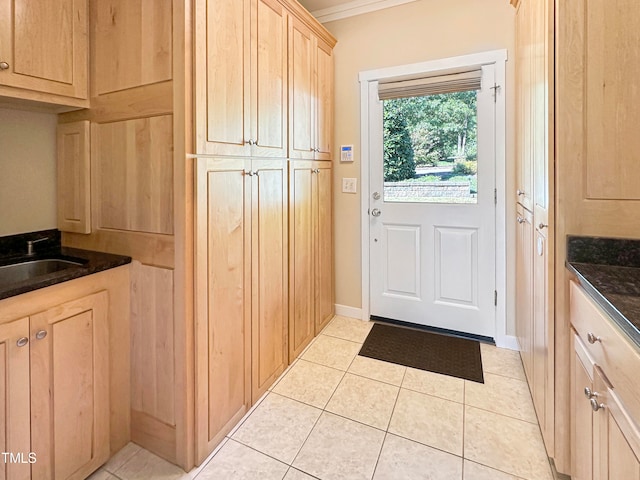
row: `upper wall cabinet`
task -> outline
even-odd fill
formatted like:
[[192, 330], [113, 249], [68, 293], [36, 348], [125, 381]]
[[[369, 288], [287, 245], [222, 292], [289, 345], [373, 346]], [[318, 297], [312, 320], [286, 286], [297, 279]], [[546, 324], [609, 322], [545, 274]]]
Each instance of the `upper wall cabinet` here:
[[290, 85], [289, 126], [290, 158], [303, 159], [330, 160], [332, 147], [333, 89], [333, 64], [332, 49], [320, 39], [316, 37], [306, 25], [294, 18], [289, 29]]
[[196, 84], [195, 99], [197, 132], [196, 153], [207, 154], [272, 157], [287, 158], [287, 12], [277, 0], [198, 0], [196, 4]]
[[172, 8], [159, 8], [156, 0], [102, 0], [98, 2], [91, 2], [92, 30], [92, 56], [93, 60], [92, 81], [92, 97], [95, 97], [136, 87], [158, 83], [172, 79]]
[[[72, 106], [85, 106], [77, 99], [87, 99], [88, 45], [88, 0], [0, 0], [0, 95], [7, 97], [14, 97]], [[28, 91], [52, 95], [30, 95]]]

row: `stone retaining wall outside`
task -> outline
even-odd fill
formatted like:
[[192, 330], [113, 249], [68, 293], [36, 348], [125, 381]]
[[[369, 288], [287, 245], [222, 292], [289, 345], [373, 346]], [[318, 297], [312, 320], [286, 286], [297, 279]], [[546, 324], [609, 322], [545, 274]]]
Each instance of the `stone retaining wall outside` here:
[[407, 198], [436, 197], [456, 198], [471, 197], [469, 182], [384, 182], [384, 198]]

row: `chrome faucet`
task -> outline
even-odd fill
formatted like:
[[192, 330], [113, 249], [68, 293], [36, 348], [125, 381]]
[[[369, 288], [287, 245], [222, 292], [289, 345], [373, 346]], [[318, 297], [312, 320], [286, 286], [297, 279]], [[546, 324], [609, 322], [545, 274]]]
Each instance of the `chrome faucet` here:
[[33, 247], [35, 243], [43, 242], [44, 241], [49, 240], [49, 237], [43, 237], [43, 238], [32, 240], [27, 241], [27, 256], [31, 256], [35, 255], [35, 252]]

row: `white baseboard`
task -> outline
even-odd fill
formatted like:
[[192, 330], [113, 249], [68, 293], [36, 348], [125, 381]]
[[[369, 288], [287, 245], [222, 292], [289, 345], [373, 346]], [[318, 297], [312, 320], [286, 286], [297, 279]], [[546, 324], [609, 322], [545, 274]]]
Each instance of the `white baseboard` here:
[[362, 320], [362, 309], [343, 305], [335, 304], [335, 314], [338, 315]]
[[520, 350], [518, 342], [516, 336], [504, 335], [495, 339], [497, 347], [518, 351]]

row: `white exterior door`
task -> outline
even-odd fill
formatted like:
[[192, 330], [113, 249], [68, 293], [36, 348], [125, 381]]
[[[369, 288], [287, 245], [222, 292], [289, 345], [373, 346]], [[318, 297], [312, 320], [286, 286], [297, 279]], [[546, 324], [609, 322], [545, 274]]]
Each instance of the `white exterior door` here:
[[468, 203], [448, 203], [443, 198], [436, 202], [392, 199], [385, 192], [383, 174], [383, 102], [378, 99], [376, 82], [371, 82], [369, 108], [373, 136], [380, 135], [371, 142], [369, 215], [370, 227], [370, 313], [372, 317], [380, 317], [488, 337], [495, 337], [496, 242], [495, 223], [495, 117], [494, 94], [494, 65], [482, 66], [482, 87], [477, 94], [477, 196]]

